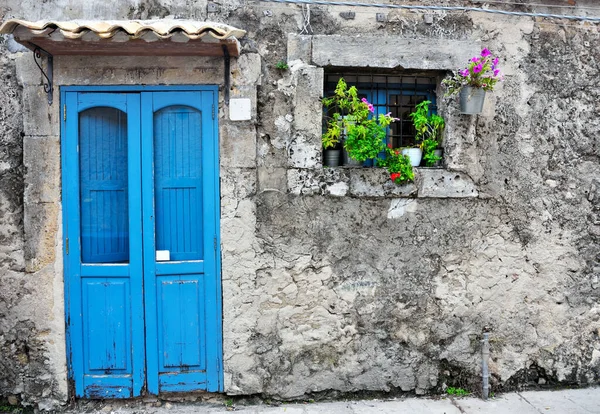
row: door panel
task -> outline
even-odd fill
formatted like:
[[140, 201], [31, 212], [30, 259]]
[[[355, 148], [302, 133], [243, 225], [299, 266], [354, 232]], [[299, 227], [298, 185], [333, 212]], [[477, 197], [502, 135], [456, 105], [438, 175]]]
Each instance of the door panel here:
[[159, 300], [158, 304], [159, 338], [163, 338], [159, 355], [159, 360], [161, 371], [177, 371], [183, 368], [201, 370], [205, 370], [204, 349], [204, 330], [201, 324], [204, 320], [204, 311], [202, 278], [193, 277], [185, 277], [179, 275], [171, 277], [161, 277], [158, 289]]
[[97, 398], [131, 397], [140, 395], [144, 382], [144, 330], [142, 288], [141, 204], [140, 175], [140, 134], [139, 121], [140, 95], [67, 92], [64, 97], [67, 110], [63, 138], [63, 168], [65, 240], [65, 257], [68, 334], [70, 342], [70, 373], [75, 383], [75, 394], [80, 397]]
[[128, 299], [130, 292], [128, 280], [104, 278], [99, 280], [87, 278], [83, 286], [83, 313], [84, 335], [87, 339], [88, 347], [84, 349], [84, 359], [87, 363], [85, 372], [91, 374], [99, 372], [103, 373], [107, 371], [116, 372], [117, 370], [127, 372], [131, 367], [131, 360], [128, 351], [131, 347], [128, 333], [130, 329]]
[[[222, 390], [220, 360], [220, 324], [214, 312], [218, 312], [220, 319], [220, 308], [209, 311], [208, 307], [218, 305], [216, 248], [205, 254], [206, 246], [215, 246], [217, 233], [216, 188], [215, 184], [217, 164], [215, 136], [216, 132], [210, 109], [214, 104], [215, 93], [204, 92], [164, 92], [142, 93], [142, 136], [155, 145], [143, 147], [144, 248], [148, 374], [148, 390], [153, 393], [164, 391], [184, 391], [196, 389], [215, 391]], [[156, 250], [169, 251], [169, 261], [156, 262]]]
[[[65, 238], [65, 284], [67, 308], [70, 377], [74, 379], [76, 396], [92, 398], [134, 397], [141, 394], [145, 385], [148, 393], [201, 390], [222, 391], [221, 313], [218, 244], [218, 147], [216, 122], [213, 117], [217, 93], [215, 86], [193, 91], [133, 91], [126, 87], [124, 93], [81, 92], [70, 87], [62, 95], [66, 106], [66, 120], [63, 124], [63, 179]], [[157, 261], [156, 250], [169, 251], [168, 255]]]

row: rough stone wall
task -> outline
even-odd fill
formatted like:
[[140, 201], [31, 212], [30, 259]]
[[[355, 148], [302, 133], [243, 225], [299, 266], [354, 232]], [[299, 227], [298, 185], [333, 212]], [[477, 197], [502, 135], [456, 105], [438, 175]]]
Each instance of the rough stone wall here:
[[[420, 12], [388, 11], [386, 24], [374, 21], [377, 10], [356, 9], [356, 20], [340, 19], [338, 7], [311, 7], [311, 24], [315, 37], [287, 37], [301, 29], [301, 7], [231, 1], [220, 5], [218, 13], [207, 13], [205, 2], [130, 0], [99, 3], [58, 0], [26, 5], [8, 0], [7, 17], [72, 19], [81, 18], [107, 19], [176, 17], [223, 21], [247, 30], [242, 55], [232, 64], [233, 96], [251, 97], [255, 114], [251, 122], [227, 122], [228, 108], [220, 102], [221, 214], [225, 388], [229, 394], [256, 394], [291, 399], [314, 393], [370, 391], [432, 392], [447, 384], [477, 388], [480, 368], [480, 339], [484, 328], [490, 332], [494, 390], [535, 384], [597, 384], [600, 379], [599, 238], [600, 234], [599, 95], [600, 36], [597, 25], [472, 13], [433, 12], [434, 22], [426, 25]], [[1, 92], [4, 98], [0, 115], [0, 238], [0, 316], [0, 396], [17, 395], [26, 404], [38, 403], [43, 408], [66, 400], [60, 213], [60, 171], [57, 108], [47, 108], [30, 56], [3, 50]], [[320, 148], [323, 49], [360, 67], [372, 63], [373, 49], [356, 48], [353, 56], [336, 54], [332, 41], [338, 35], [353, 41], [357, 33], [387, 40], [387, 47], [409, 43], [400, 60], [380, 58], [378, 65], [412, 64], [416, 68], [451, 69], [447, 65], [485, 45], [501, 56], [507, 80], [488, 98], [482, 116], [459, 116], [455, 101], [439, 104], [447, 122], [445, 171], [420, 170], [414, 185], [394, 186], [380, 170], [322, 168]], [[140, 60], [68, 58], [56, 61], [59, 84], [222, 82], [219, 74], [194, 69], [221, 66], [203, 59], [190, 63], [182, 59]], [[456, 53], [435, 45], [462, 42]], [[289, 71], [274, 69], [279, 60], [288, 60]]]
[[[55, 405], [57, 400], [66, 401], [66, 368], [64, 364], [65, 354], [61, 274], [56, 273], [56, 268], [61, 266], [62, 260], [57, 252], [56, 235], [60, 225], [57, 219], [60, 210], [59, 195], [59, 168], [60, 160], [58, 136], [42, 128], [38, 118], [32, 123], [31, 116], [39, 115], [39, 111], [32, 111], [31, 104], [45, 98], [40, 86], [39, 72], [33, 72], [24, 65], [25, 58], [19, 54], [5, 52], [1, 55], [0, 118], [0, 338], [0, 397], [26, 404], [36, 403], [42, 408], [49, 408]], [[15, 51], [16, 44], [3, 42], [3, 50]]]

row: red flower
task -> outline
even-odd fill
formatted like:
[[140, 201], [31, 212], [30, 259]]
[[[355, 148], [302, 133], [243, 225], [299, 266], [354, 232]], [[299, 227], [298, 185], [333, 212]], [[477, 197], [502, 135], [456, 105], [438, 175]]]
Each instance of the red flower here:
[[399, 173], [392, 173], [390, 176], [391, 180], [394, 182], [396, 182], [396, 180], [401, 178], [401, 174]]
[[391, 142], [387, 144], [388, 148], [392, 149], [392, 143]]

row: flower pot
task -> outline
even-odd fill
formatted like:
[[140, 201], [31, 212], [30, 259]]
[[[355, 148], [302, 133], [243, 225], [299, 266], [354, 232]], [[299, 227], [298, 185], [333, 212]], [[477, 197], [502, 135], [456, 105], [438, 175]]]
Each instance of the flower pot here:
[[470, 115], [474, 114], [478, 114], [482, 112], [486, 91], [481, 88], [476, 88], [469, 86], [464, 86], [460, 91], [460, 101], [461, 113]]
[[443, 149], [438, 149], [434, 150], [434, 155], [441, 158], [440, 160], [435, 161], [434, 167], [441, 167], [443, 164]]
[[336, 167], [340, 166], [341, 156], [341, 152], [343, 152], [339, 149], [326, 149], [328, 150], [324, 150], [323, 161], [323, 165], [325, 166], [332, 167]]
[[420, 165], [422, 157], [422, 152], [421, 148], [406, 148], [402, 149], [402, 155], [406, 155], [410, 158], [411, 164], [413, 167], [417, 167]]

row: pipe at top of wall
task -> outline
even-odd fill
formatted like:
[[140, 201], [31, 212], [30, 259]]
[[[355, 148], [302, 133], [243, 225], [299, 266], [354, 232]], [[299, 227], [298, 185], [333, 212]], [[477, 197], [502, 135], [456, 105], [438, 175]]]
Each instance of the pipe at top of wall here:
[[224, 94], [225, 104], [229, 106], [230, 98], [230, 56], [229, 51], [226, 45], [223, 45], [222, 47], [224, 58], [224, 75], [225, 87]]

